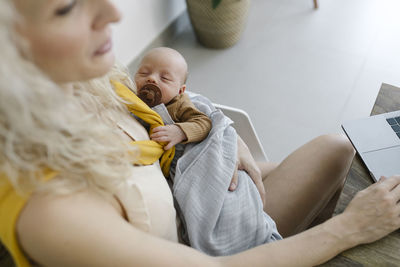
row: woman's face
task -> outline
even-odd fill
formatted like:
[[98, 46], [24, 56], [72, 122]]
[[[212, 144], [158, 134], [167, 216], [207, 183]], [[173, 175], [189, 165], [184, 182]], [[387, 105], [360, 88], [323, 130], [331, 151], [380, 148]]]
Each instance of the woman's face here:
[[114, 55], [112, 51], [112, 45], [110, 23], [120, 21], [120, 14], [110, 0], [14, 0], [18, 9], [23, 16], [23, 20], [17, 27], [19, 33], [28, 40], [32, 61], [55, 81], [61, 83], [86, 80], [106, 74], [114, 63]]

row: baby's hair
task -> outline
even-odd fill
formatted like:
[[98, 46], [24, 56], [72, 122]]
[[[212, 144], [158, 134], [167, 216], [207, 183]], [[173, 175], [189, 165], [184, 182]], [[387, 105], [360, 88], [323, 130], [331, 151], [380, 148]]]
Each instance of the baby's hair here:
[[156, 47], [147, 51], [142, 57], [140, 61], [139, 67], [141, 65], [143, 61], [146, 57], [147, 56], [151, 53], [158, 50], [163, 49], [171, 51], [174, 53], [175, 53], [180, 56], [182, 60], [185, 65], [185, 70], [186, 68], [182, 82], [182, 86], [184, 84], [186, 84], [188, 77], [189, 74], [188, 69], [188, 65], [185, 58], [183, 56], [180, 52], [176, 50], [169, 47]]
[[[115, 192], [124, 183], [131, 172], [131, 165], [135, 157], [135, 149], [122, 142], [121, 137], [113, 118], [119, 118], [122, 112], [128, 114], [123, 102], [115, 93], [108, 80], [113, 79], [121, 81], [134, 89], [134, 84], [118, 65], [107, 75], [101, 78], [74, 84], [74, 93], [68, 93], [53, 82], [35, 65], [20, 53], [21, 47], [29, 53], [27, 42], [13, 30], [19, 15], [14, 6], [12, 0], [2, 0], [0, 4], [0, 80], [0, 175], [0, 182], [4, 181], [3, 176], [21, 193], [29, 192], [35, 189], [59, 193], [67, 193], [89, 187], [99, 192]], [[40, 181], [44, 171], [49, 169], [56, 171], [59, 178], [46, 183]]]

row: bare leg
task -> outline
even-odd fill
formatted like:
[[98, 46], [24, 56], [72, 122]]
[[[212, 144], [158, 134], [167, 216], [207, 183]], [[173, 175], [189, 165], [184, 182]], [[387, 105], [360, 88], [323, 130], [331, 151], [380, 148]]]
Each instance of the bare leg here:
[[257, 162], [258, 167], [260, 168], [262, 179], [263, 182], [268, 178], [269, 174], [279, 166], [279, 163], [273, 162]]
[[265, 163], [259, 165], [264, 178], [263, 180], [266, 192], [266, 203], [264, 209], [275, 221], [280, 232], [284, 236], [290, 236], [306, 229], [318, 217], [321, 221], [330, 217], [334, 209], [342, 188], [354, 154], [354, 150], [347, 138], [340, 135], [325, 135], [315, 139], [301, 147], [290, 155], [280, 164], [276, 167], [271, 163]]
[[324, 222], [330, 218], [331, 218], [336, 207], [337, 203], [339, 199], [344, 186], [344, 182], [335, 193], [331, 199], [329, 201], [325, 207], [326, 208], [323, 208], [314, 220], [308, 227], [309, 228], [313, 227]]
[[[343, 183], [342, 184], [335, 193], [333, 197], [329, 200], [328, 204], [323, 208], [314, 220], [308, 227], [312, 227], [322, 223], [328, 219], [331, 218], [336, 206], [339, 199], [345, 183], [345, 179], [343, 179]], [[266, 178], [267, 179], [269, 174], [279, 166], [279, 163], [271, 162], [257, 162], [258, 165], [261, 171], [262, 179], [264, 182]]]

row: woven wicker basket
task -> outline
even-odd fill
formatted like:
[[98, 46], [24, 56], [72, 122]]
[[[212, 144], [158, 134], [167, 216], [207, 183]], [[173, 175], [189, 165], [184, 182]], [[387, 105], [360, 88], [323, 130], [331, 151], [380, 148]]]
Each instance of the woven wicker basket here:
[[221, 4], [215, 9], [212, 8], [212, 0], [186, 0], [188, 12], [197, 38], [201, 44], [207, 47], [214, 48], [225, 48], [234, 45], [240, 38], [246, 24], [250, 4], [250, 0], [222, 0]]

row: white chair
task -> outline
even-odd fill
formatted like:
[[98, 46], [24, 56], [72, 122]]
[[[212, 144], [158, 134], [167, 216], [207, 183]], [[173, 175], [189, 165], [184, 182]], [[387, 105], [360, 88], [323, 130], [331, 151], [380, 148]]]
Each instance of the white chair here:
[[256, 161], [269, 161], [266, 155], [259, 139], [248, 114], [243, 110], [231, 107], [218, 104], [214, 104], [215, 107], [221, 110], [228, 117], [234, 122], [232, 126], [233, 126], [238, 134], [243, 140], [247, 145], [253, 156]]

